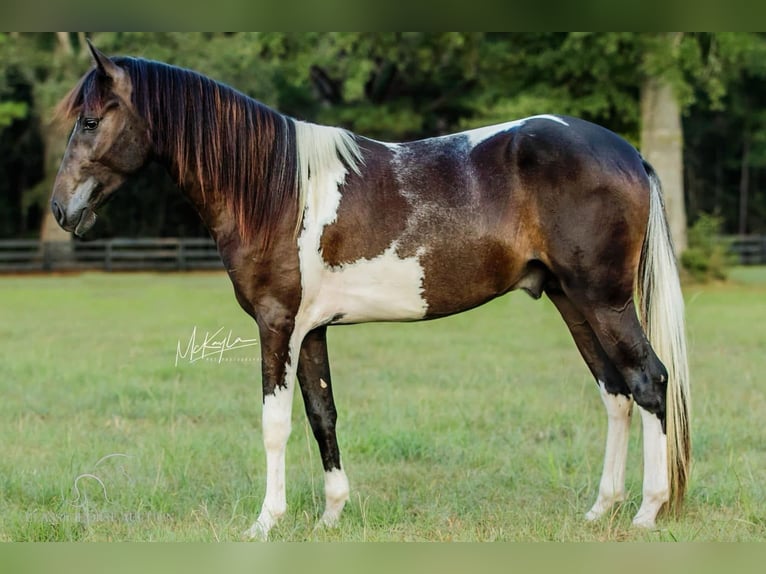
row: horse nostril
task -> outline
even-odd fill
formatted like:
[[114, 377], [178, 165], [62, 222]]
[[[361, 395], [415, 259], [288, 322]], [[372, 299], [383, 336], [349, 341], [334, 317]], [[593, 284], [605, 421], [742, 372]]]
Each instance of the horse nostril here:
[[60, 225], [64, 225], [64, 213], [58, 201], [52, 200], [51, 204], [51, 208], [55, 218]]

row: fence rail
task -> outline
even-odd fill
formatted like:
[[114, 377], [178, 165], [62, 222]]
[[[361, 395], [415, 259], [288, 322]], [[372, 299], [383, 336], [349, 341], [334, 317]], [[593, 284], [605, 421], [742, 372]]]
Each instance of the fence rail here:
[[750, 236], [733, 236], [726, 238], [730, 245], [730, 249], [738, 258], [740, 264], [745, 265], [761, 265], [766, 264], [766, 235], [752, 235]]
[[213, 240], [208, 238], [117, 238], [108, 240], [76, 241], [61, 243], [48, 243], [35, 240], [0, 240], [0, 272], [98, 270], [112, 271], [127, 270], [189, 270], [222, 269], [223, 265]]
[[[208, 238], [117, 238], [108, 240], [74, 241], [68, 243], [46, 243], [36, 240], [0, 240], [0, 272], [87, 270], [117, 271], [122, 270], [189, 270], [222, 269], [223, 265], [213, 240]], [[766, 235], [758, 236], [733, 236], [726, 239], [741, 265], [766, 265]]]

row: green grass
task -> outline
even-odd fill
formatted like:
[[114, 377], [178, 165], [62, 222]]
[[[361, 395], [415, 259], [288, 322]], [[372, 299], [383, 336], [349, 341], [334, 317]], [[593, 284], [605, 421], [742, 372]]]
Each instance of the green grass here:
[[[763, 540], [766, 536], [766, 384], [766, 274], [763, 269], [738, 269], [728, 284], [686, 288], [693, 385], [694, 469], [686, 506], [679, 518], [664, 517], [654, 532], [634, 530], [629, 523], [641, 500], [640, 424], [633, 422], [628, 465], [628, 500], [609, 517], [590, 525], [581, 518], [595, 498], [602, 463], [605, 417], [596, 388], [552, 304], [515, 293], [464, 315], [427, 323], [338, 327], [330, 330], [330, 351], [339, 417], [339, 440], [353, 493], [337, 530], [313, 530], [324, 503], [320, 460], [297, 395], [287, 461], [288, 514], [272, 532], [273, 540], [528, 540], [590, 541], [611, 540]], [[213, 332], [221, 326], [242, 338], [256, 337], [255, 324], [238, 308], [227, 278], [221, 274], [87, 274], [66, 276], [0, 277], [0, 541], [237, 540], [258, 514], [264, 490], [265, 461], [260, 436], [260, 385], [256, 346], [231, 354], [239, 361], [174, 364], [177, 342], [188, 340], [193, 327]]]

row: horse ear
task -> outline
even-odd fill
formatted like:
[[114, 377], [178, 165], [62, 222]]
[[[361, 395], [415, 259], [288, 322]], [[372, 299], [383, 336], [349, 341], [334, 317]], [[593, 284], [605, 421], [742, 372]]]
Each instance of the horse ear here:
[[131, 85], [125, 70], [119, 66], [111, 59], [96, 48], [87, 37], [86, 40], [98, 71], [112, 81], [112, 90], [121, 97], [127, 100], [130, 100]]
[[109, 57], [104, 54], [93, 45], [89, 38], [85, 38], [97, 68], [101, 73], [113, 80], [117, 80], [124, 77], [124, 71], [112, 61]]

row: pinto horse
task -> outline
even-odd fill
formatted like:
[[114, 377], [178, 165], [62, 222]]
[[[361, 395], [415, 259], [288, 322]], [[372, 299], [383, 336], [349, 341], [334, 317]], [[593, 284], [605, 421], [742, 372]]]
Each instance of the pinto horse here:
[[690, 458], [688, 373], [681, 288], [657, 175], [634, 147], [609, 130], [576, 118], [545, 114], [484, 128], [407, 143], [382, 143], [338, 128], [315, 125], [287, 117], [229, 87], [194, 72], [158, 62], [128, 57], [109, 58], [91, 46], [95, 65], [60, 103], [59, 114], [75, 122], [53, 189], [51, 208], [61, 227], [82, 236], [95, 222], [97, 209], [131, 175], [151, 160], [163, 164], [196, 208], [216, 242], [239, 304], [257, 323], [261, 342], [263, 402], [262, 426], [266, 457], [265, 496], [260, 514], [246, 534], [264, 538], [286, 510], [285, 457], [296, 377], [324, 467], [326, 503], [320, 524], [335, 525], [350, 494], [336, 439], [336, 415], [326, 343], [327, 326], [375, 321], [411, 321], [437, 318], [468, 310], [512, 290], [522, 289], [537, 299], [544, 293], [557, 307], [598, 386], [608, 417], [605, 459], [598, 495], [586, 518], [594, 521], [623, 499], [629, 426], [634, 400], [642, 417], [644, 463], [643, 498], [633, 524], [651, 528], [662, 506], [678, 508], [684, 494]]

